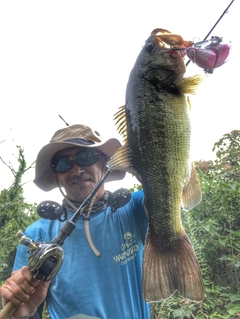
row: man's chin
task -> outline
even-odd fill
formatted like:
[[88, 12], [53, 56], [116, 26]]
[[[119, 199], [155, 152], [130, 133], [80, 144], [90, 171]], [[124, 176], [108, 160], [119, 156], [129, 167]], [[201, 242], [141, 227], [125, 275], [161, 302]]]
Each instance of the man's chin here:
[[85, 183], [80, 183], [74, 184], [72, 185], [71, 190], [69, 190], [68, 194], [68, 198], [71, 200], [79, 201], [81, 202], [85, 200], [91, 192], [95, 185], [91, 182], [83, 182]]

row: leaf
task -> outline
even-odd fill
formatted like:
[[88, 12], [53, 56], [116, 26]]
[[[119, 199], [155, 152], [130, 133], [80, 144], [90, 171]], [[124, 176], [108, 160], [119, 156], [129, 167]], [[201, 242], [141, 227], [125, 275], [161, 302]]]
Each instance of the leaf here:
[[[234, 294], [236, 295], [231, 295], [230, 298], [231, 302], [236, 302], [234, 301], [240, 300], [240, 294]], [[240, 311], [240, 305], [237, 307], [239, 307], [238, 311]]]
[[225, 246], [227, 241], [228, 241], [228, 238], [226, 237], [222, 237], [218, 239], [219, 243], [224, 246]]
[[173, 317], [175, 318], [180, 317], [183, 313], [182, 309], [178, 309], [173, 312]]
[[208, 230], [206, 231], [210, 232], [211, 224], [208, 224], [203, 226], [205, 230]]

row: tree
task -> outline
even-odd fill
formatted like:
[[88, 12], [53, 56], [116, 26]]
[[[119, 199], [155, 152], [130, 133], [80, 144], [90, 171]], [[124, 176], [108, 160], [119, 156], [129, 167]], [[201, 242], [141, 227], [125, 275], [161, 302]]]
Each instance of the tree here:
[[23, 175], [32, 165], [26, 169], [26, 162], [24, 156], [22, 147], [17, 146], [18, 150], [18, 161], [19, 165], [17, 171], [12, 166], [5, 163], [1, 157], [0, 158], [5, 165], [10, 169], [14, 176], [14, 181], [10, 188], [2, 190], [0, 194], [0, 248], [1, 246], [0, 255], [0, 283], [10, 276], [16, 251], [18, 243], [15, 238], [15, 234], [21, 229], [25, 229], [28, 225], [38, 218], [36, 212], [36, 205], [29, 204], [25, 202], [23, 195], [23, 190], [21, 182]]

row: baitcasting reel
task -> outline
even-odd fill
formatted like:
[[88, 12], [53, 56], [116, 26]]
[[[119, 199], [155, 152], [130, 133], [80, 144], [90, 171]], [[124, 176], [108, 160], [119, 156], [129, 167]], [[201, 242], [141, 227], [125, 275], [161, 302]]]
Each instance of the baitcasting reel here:
[[32, 272], [35, 279], [46, 281], [49, 281], [56, 275], [60, 268], [64, 257], [63, 249], [59, 245], [54, 243], [38, 242], [33, 241], [32, 239], [26, 236], [23, 232], [19, 231], [15, 236], [19, 239], [19, 243], [24, 245], [29, 248], [29, 256], [28, 260], [29, 264], [29, 270]]

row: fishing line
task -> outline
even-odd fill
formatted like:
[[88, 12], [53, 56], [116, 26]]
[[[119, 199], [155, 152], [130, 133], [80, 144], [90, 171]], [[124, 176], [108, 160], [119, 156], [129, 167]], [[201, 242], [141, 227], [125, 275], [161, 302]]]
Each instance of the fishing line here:
[[[230, 4], [228, 6], [224, 11], [220, 17], [208, 33], [203, 40], [204, 41], [207, 39], [217, 25], [226, 13], [228, 13], [228, 10], [230, 6], [231, 6], [234, 1], [235, 0], [232, 0]], [[186, 66], [192, 61], [189, 59], [186, 64]]]

